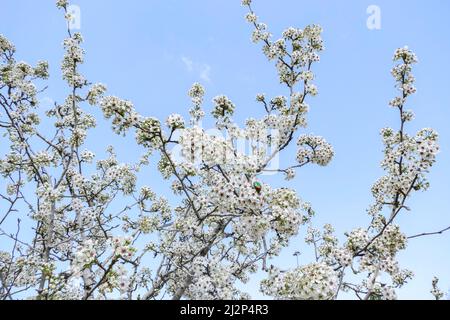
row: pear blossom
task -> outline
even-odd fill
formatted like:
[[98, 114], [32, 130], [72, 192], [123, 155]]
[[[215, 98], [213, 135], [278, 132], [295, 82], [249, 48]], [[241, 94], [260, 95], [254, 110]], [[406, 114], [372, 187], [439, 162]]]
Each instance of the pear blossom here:
[[[341, 240], [332, 224], [315, 227], [315, 207], [290, 187], [276, 185], [265, 173], [278, 174], [288, 180], [294, 180], [297, 172], [313, 164], [323, 167], [333, 162], [335, 151], [327, 139], [308, 132], [308, 114], [314, 110], [312, 98], [319, 94], [315, 66], [325, 48], [320, 25], [312, 24], [301, 28], [287, 27], [277, 39], [255, 13], [252, 0], [242, 0], [242, 5], [248, 10], [245, 18], [252, 28], [252, 41], [262, 46], [262, 54], [275, 66], [278, 80], [285, 91], [272, 95], [257, 93], [255, 102], [263, 113], [237, 122], [234, 116], [240, 105], [221, 93], [205, 103], [206, 89], [195, 82], [186, 94], [190, 107], [161, 120], [153, 116], [140, 114], [132, 101], [110, 94], [103, 83], [92, 84], [82, 72], [85, 54], [82, 35], [67, 30], [60, 75], [67, 89], [65, 97], [49, 106], [40, 101], [41, 83], [49, 79], [49, 64], [42, 60], [33, 65], [16, 60], [16, 47], [0, 34], [0, 128], [2, 142], [9, 147], [0, 157], [0, 200], [2, 210], [0, 214], [0, 299], [28, 298], [41, 300], [62, 299], [88, 300], [93, 299], [241, 299], [251, 298], [245, 287], [257, 271], [264, 277], [260, 286], [262, 293], [276, 299], [329, 300], [341, 297], [342, 292], [352, 293], [358, 299], [396, 299], [398, 290], [414, 277], [413, 272], [400, 266], [398, 255], [408, 247], [408, 238], [397, 219], [408, 208], [410, 196], [429, 187], [428, 174], [437, 160], [440, 149], [437, 131], [427, 127], [414, 134], [408, 132], [407, 124], [415, 119], [413, 111], [405, 109], [409, 97], [417, 91], [412, 70], [418, 59], [408, 47], [396, 49], [391, 73], [398, 93], [388, 104], [399, 113], [399, 128], [383, 128], [380, 132], [383, 145], [383, 158], [380, 165], [384, 173], [372, 186], [373, 203], [367, 208], [368, 224], [346, 232]], [[124, 163], [112, 146], [107, 146], [103, 158], [88, 149], [88, 140], [97, 124], [93, 109], [97, 109], [111, 126], [112, 135], [133, 136], [134, 142], [143, 153], [135, 162]], [[315, 259], [303, 262], [296, 267], [272, 265], [300, 232], [305, 232], [304, 248], [311, 248]], [[148, 168], [155, 168], [171, 195], [160, 195], [153, 186], [155, 175], [148, 176]], [[269, 164], [283, 152], [292, 163], [274, 170]], [[436, 277], [432, 282], [431, 294], [438, 300], [443, 296]], [[56, 6], [69, 19], [68, 0], [56, 0]], [[205, 130], [203, 120], [214, 122], [214, 130]], [[248, 150], [238, 147], [243, 141]]]

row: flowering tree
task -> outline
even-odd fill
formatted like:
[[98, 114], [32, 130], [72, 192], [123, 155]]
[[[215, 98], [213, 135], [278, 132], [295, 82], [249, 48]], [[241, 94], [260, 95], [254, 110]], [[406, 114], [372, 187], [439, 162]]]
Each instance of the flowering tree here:
[[[286, 87], [287, 94], [272, 98], [259, 94], [256, 99], [267, 114], [260, 119], [249, 118], [242, 127], [233, 120], [235, 105], [225, 95], [214, 98], [211, 114], [221, 135], [208, 134], [202, 127], [204, 88], [195, 83], [188, 93], [192, 103], [188, 122], [177, 114], [170, 115], [165, 122], [138, 114], [130, 101], [107, 95], [104, 84], [91, 84], [78, 70], [84, 59], [81, 34], [69, 31], [64, 43], [65, 53], [61, 69], [69, 90], [65, 101], [56, 104], [44, 113], [54, 125], [52, 130], [42, 130], [38, 114], [40, 87], [48, 75], [48, 63], [40, 62], [35, 66], [14, 60], [15, 48], [6, 38], [0, 35], [0, 126], [8, 151], [0, 160], [0, 174], [7, 190], [0, 190], [0, 234], [2, 246], [0, 253], [0, 299], [31, 297], [37, 299], [163, 299], [246, 299], [251, 297], [238, 288], [238, 283], [248, 281], [251, 274], [259, 271], [268, 274], [260, 287], [264, 293], [279, 299], [336, 299], [343, 292], [349, 292], [361, 299], [394, 299], [399, 288], [413, 276], [412, 271], [401, 269], [396, 259], [397, 252], [406, 248], [407, 239], [395, 221], [407, 208], [407, 200], [415, 192], [428, 189], [426, 175], [439, 151], [437, 132], [426, 128], [413, 135], [407, 133], [406, 124], [413, 119], [413, 112], [406, 109], [407, 98], [415, 92], [412, 67], [418, 60], [408, 48], [397, 49], [394, 56], [396, 66], [391, 70], [400, 94], [389, 103], [399, 114], [399, 129], [382, 129], [385, 157], [381, 164], [386, 173], [372, 187], [374, 202], [368, 210], [370, 221], [368, 226], [347, 232], [345, 243], [339, 244], [331, 224], [320, 230], [310, 226], [315, 213], [308, 202], [303, 201], [292, 189], [272, 187], [264, 182], [264, 173], [274, 171], [289, 180], [295, 178], [295, 171], [308, 165], [326, 166], [333, 158], [333, 147], [321, 137], [297, 133], [307, 128], [308, 100], [318, 94], [313, 68], [323, 47], [319, 25], [286, 29], [279, 40], [274, 41], [265, 24], [259, 22], [248, 0], [241, 3], [248, 8], [247, 20], [253, 27], [253, 42], [262, 44], [263, 52], [270, 61], [275, 61], [280, 83]], [[98, 106], [110, 121], [114, 132], [123, 136], [135, 131], [136, 143], [147, 151], [136, 163], [119, 163], [113, 148], [109, 146], [107, 159], [96, 159], [95, 155], [84, 147], [87, 134], [96, 124], [95, 118], [86, 111], [85, 105]], [[275, 267], [271, 262], [298, 232], [309, 225], [305, 243], [315, 251], [315, 261], [292, 270]], [[148, 186], [138, 187], [139, 170], [149, 165], [155, 157], [159, 159], [157, 167], [162, 176], [171, 186], [177, 203], [171, 206], [166, 198], [159, 196]], [[270, 162], [295, 141], [298, 146], [295, 163], [286, 168], [271, 169]], [[67, 0], [57, 0], [57, 7], [65, 11], [68, 24], [70, 20]], [[443, 295], [434, 278], [431, 293], [438, 299]], [[243, 139], [251, 146], [249, 154], [241, 151], [238, 145]]]

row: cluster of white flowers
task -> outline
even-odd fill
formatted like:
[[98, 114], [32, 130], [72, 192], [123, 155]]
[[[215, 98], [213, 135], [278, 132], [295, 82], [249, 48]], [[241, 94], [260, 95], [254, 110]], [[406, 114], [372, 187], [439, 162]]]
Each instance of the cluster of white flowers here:
[[167, 118], [166, 122], [167, 126], [172, 129], [180, 129], [184, 128], [185, 124], [184, 120], [182, 116], [178, 114], [172, 114]]
[[436, 300], [440, 300], [444, 297], [444, 293], [438, 286], [439, 279], [436, 277], [434, 277], [432, 281], [432, 288], [431, 293], [435, 298]]
[[107, 89], [105, 85], [100, 83], [99, 83], [91, 86], [90, 90], [89, 90], [87, 99], [90, 105], [96, 105], [103, 97], [103, 96]]
[[147, 147], [154, 148], [158, 148], [161, 144], [162, 137], [161, 128], [161, 124], [159, 120], [150, 116], [149, 118], [146, 118], [139, 122], [136, 137], [137, 142]]
[[335, 248], [332, 253], [335, 259], [339, 265], [345, 267], [350, 266], [353, 260], [353, 255], [351, 251], [346, 248]]
[[338, 274], [330, 267], [323, 263], [314, 263], [286, 272], [273, 272], [268, 279], [263, 281], [262, 288], [265, 293], [280, 299], [309, 300], [324, 300], [333, 299], [337, 292], [338, 282]]
[[308, 135], [302, 135], [298, 141], [299, 148], [297, 154], [297, 161], [300, 163], [309, 162], [324, 166], [328, 165], [334, 156], [334, 152], [332, 146], [328, 143], [321, 137], [314, 136]]
[[233, 150], [228, 142], [221, 137], [207, 134], [202, 128], [195, 126], [184, 130], [183, 130], [180, 136], [181, 153], [184, 159], [189, 162], [194, 163], [201, 161], [210, 166], [213, 166], [219, 164], [224, 164], [231, 159], [235, 158], [234, 154], [232, 155]]
[[357, 252], [364, 247], [367, 243], [369, 239], [368, 231], [362, 228], [352, 230], [349, 234], [346, 234], [347, 238], [346, 247], [353, 252]]
[[245, 18], [246, 18], [247, 22], [252, 23], [256, 23], [257, 21], [257, 16], [253, 13], [248, 13]]
[[233, 224], [233, 228], [234, 232], [235, 232], [243, 237], [243, 240], [254, 241], [262, 238], [270, 229], [270, 222], [268, 216], [255, 216], [250, 215], [246, 216], [243, 216]]
[[192, 87], [190, 89], [188, 93], [189, 97], [191, 97], [191, 98], [193, 105], [189, 112], [191, 116], [191, 124], [197, 124], [197, 122], [205, 116], [205, 112], [202, 110], [202, 106], [205, 93], [205, 88], [204, 90], [203, 86], [198, 83], [194, 83]]
[[[47, 61], [39, 61], [35, 67], [21, 61], [17, 62], [14, 60], [15, 48], [4, 36], [0, 34], [0, 88], [8, 88], [8, 97], [13, 103], [17, 103], [17, 110], [11, 109], [7, 113], [10, 119], [23, 120], [23, 134], [32, 133], [33, 125], [39, 122], [37, 115], [29, 111], [30, 108], [34, 108], [38, 105], [36, 85], [32, 81], [36, 79], [47, 79], [49, 75], [48, 70], [49, 67]], [[14, 132], [10, 132], [11, 139], [17, 138], [13, 136]]]
[[57, 0], [56, 3], [57, 8], [63, 8], [67, 7], [68, 3], [68, 0]]
[[137, 114], [134, 110], [133, 104], [129, 101], [123, 100], [117, 97], [111, 96], [102, 99], [101, 106], [104, 116], [108, 119], [112, 118], [113, 129], [117, 133], [123, 133], [127, 130], [132, 126], [137, 123], [139, 119]]
[[113, 246], [116, 257], [120, 257], [129, 260], [132, 258], [136, 249], [132, 247], [132, 240], [129, 238], [118, 237], [114, 237], [111, 242]]
[[75, 253], [72, 262], [72, 272], [77, 275], [82, 274], [83, 270], [89, 267], [97, 258], [98, 253], [96, 247], [97, 247], [96, 243], [92, 240], [88, 238], [83, 244]]
[[227, 96], [221, 95], [222, 96], [218, 96], [213, 99], [214, 107], [212, 114], [215, 118], [220, 118], [232, 116], [234, 112], [235, 108], [235, 106]]
[[11, 52], [15, 51], [15, 47], [9, 42], [7, 38], [0, 34], [0, 52], [1, 50], [2, 54], [8, 52], [8, 51]]
[[81, 160], [82, 160], [88, 163], [91, 163], [95, 157], [95, 155], [92, 151], [88, 150], [84, 150], [81, 154]]
[[51, 273], [54, 269], [54, 264], [47, 264], [43, 263], [38, 257], [30, 255], [27, 259], [23, 257], [13, 257], [9, 252], [0, 251], [0, 271], [3, 276], [3, 283], [9, 283], [12, 281], [17, 281], [17, 286], [19, 287], [34, 286], [38, 280], [37, 272], [44, 272]]
[[287, 181], [292, 180], [295, 178], [296, 174], [295, 170], [291, 168], [289, 168], [285, 170], [285, 178]]
[[209, 259], [205, 257], [196, 257], [192, 264], [191, 274], [193, 278], [192, 284], [188, 287], [186, 295], [191, 299], [198, 300], [227, 299], [232, 299], [237, 297], [238, 291], [231, 285], [233, 281], [232, 280], [231, 269], [221, 265], [220, 261], [215, 261], [215, 259]]
[[80, 33], [76, 33], [72, 36], [64, 40], [65, 53], [61, 67], [64, 79], [68, 82], [69, 86], [77, 88], [81, 88], [87, 84], [85, 79], [77, 70], [78, 64], [82, 64], [84, 61], [84, 50], [80, 46], [83, 41], [83, 39]]
[[394, 288], [390, 286], [383, 286], [381, 290], [381, 295], [384, 300], [395, 300], [397, 299], [397, 295]]

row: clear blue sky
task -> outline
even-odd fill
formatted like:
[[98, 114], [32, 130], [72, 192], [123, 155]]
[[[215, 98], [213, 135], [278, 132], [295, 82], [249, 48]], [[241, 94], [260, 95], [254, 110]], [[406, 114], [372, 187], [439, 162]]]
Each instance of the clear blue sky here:
[[[254, 0], [254, 7], [262, 21], [266, 22], [275, 36], [288, 26], [302, 27], [312, 22], [323, 25], [326, 50], [315, 69], [320, 95], [311, 101], [310, 124], [309, 131], [326, 137], [334, 146], [337, 156], [328, 168], [309, 167], [299, 172], [296, 180], [287, 185], [297, 189], [302, 198], [312, 203], [318, 214], [314, 224], [332, 223], [341, 235], [355, 227], [367, 225], [369, 218], [364, 212], [372, 201], [369, 187], [382, 173], [378, 165], [382, 157], [379, 131], [382, 127], [397, 125], [397, 114], [386, 105], [395, 93], [390, 71], [394, 49], [407, 44], [416, 52], [420, 60], [414, 71], [417, 78], [418, 93], [411, 100], [409, 106], [416, 112], [416, 120], [407, 128], [412, 132], [423, 127], [434, 127], [440, 134], [442, 151], [430, 176], [431, 188], [428, 192], [415, 194], [409, 203], [412, 211], [401, 216], [399, 221], [408, 235], [424, 231], [434, 231], [450, 224], [450, 133], [449, 58], [450, 2], [444, 0], [416, 1], [360, 0], [343, 1], [325, 0]], [[275, 70], [250, 40], [251, 27], [243, 20], [245, 9], [240, 6], [240, 0], [163, 0], [137, 1], [78, 0], [73, 2], [81, 7], [81, 31], [84, 35], [87, 54], [84, 73], [90, 81], [107, 83], [110, 93], [132, 100], [140, 113], [163, 118], [174, 112], [186, 115], [189, 102], [186, 93], [192, 83], [198, 81], [206, 85], [208, 100], [218, 94], [227, 94], [238, 107], [237, 120], [242, 121], [247, 117], [262, 114], [253, 99], [257, 93], [264, 92], [271, 96], [287, 93], [278, 83]], [[51, 63], [51, 79], [45, 96], [61, 101], [68, 92], [60, 79], [59, 64], [63, 54], [61, 43], [65, 35], [63, 16], [55, 7], [53, 0], [0, 0], [0, 32], [16, 44], [19, 59], [33, 63], [42, 58]], [[433, 275], [441, 276], [443, 289], [450, 289], [450, 233], [442, 236], [412, 240], [400, 259], [402, 265], [415, 271], [416, 277], [400, 294], [399, 298], [430, 298], [429, 290]], [[88, 143], [100, 156], [106, 144], [112, 143], [117, 146], [119, 157], [125, 161], [133, 159], [142, 151], [127, 140], [111, 136], [108, 122], [99, 120], [99, 126]], [[304, 251], [303, 260], [310, 256], [297, 238], [278, 261], [285, 266], [295, 266], [294, 250]], [[381, 8], [381, 30], [368, 30], [366, 8], [373, 3]], [[167, 192], [155, 171], [149, 171], [144, 180], [158, 191]], [[289, 149], [281, 161], [294, 160], [294, 149]], [[286, 186], [282, 180], [270, 179], [275, 185]], [[256, 293], [256, 282], [251, 282], [252, 291]]]

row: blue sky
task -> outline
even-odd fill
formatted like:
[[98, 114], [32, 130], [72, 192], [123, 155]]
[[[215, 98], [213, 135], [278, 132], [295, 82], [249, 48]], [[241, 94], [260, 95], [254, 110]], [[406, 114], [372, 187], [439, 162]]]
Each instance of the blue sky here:
[[[397, 113], [386, 105], [396, 93], [390, 71], [394, 48], [407, 45], [417, 53], [420, 62], [415, 68], [418, 92], [410, 101], [409, 107], [416, 112], [416, 120], [407, 128], [411, 133], [423, 127], [433, 127], [439, 132], [442, 151], [430, 175], [431, 188], [428, 192], [415, 194], [409, 203], [412, 211], [401, 216], [399, 221], [407, 235], [437, 230], [450, 224], [449, 170], [450, 148], [449, 106], [450, 42], [448, 38], [450, 3], [445, 0], [415, 1], [361, 0], [336, 1], [330, 0], [281, 0], [277, 1], [255, 0], [254, 7], [260, 19], [268, 24], [275, 37], [287, 26], [301, 27], [311, 23], [322, 24], [326, 49], [319, 64], [314, 67], [320, 94], [310, 102], [311, 108], [308, 131], [325, 137], [335, 147], [336, 157], [328, 168], [308, 167], [301, 170], [294, 182], [286, 183], [279, 179], [269, 179], [274, 185], [294, 187], [304, 200], [312, 203], [318, 214], [314, 221], [317, 226], [332, 222], [340, 236], [355, 227], [367, 225], [369, 219], [364, 210], [372, 203], [370, 186], [382, 174], [379, 163], [382, 158], [379, 130], [386, 126], [397, 126]], [[81, 31], [84, 35], [87, 54], [83, 72], [90, 81], [106, 83], [110, 93], [133, 101], [139, 113], [164, 119], [171, 113], [187, 114], [189, 103], [186, 93], [192, 83], [198, 81], [206, 86], [208, 100], [221, 93], [228, 95], [238, 107], [236, 119], [242, 122], [246, 117], [261, 115], [260, 107], [254, 102], [256, 94], [261, 92], [274, 96], [288, 93], [278, 82], [275, 69], [250, 40], [251, 29], [243, 17], [246, 12], [238, 0], [149, 0], [132, 0], [125, 2], [101, 0], [77, 0], [72, 3], [81, 7]], [[53, 0], [0, 0], [0, 32], [16, 44], [19, 59], [34, 63], [41, 59], [49, 60], [51, 67], [50, 87], [43, 96], [61, 101], [68, 92], [60, 78], [59, 64], [63, 54], [61, 43], [66, 34], [62, 14], [56, 10]], [[450, 289], [450, 233], [441, 236], [412, 240], [400, 259], [402, 265], [415, 271], [417, 277], [400, 292], [399, 298], [430, 298], [431, 277], [440, 275], [443, 289]], [[126, 139], [113, 136], [106, 121], [99, 120], [99, 126], [88, 142], [90, 147], [100, 155], [107, 144], [114, 144], [122, 161], [132, 161], [142, 151]], [[291, 254], [297, 250], [304, 252], [301, 258], [306, 260], [310, 255], [299, 239], [293, 241], [278, 261], [285, 266], [295, 266], [295, 259]], [[366, 25], [368, 6], [373, 4], [381, 8], [381, 30], [369, 30]], [[149, 170], [145, 179], [157, 191], [166, 193], [168, 188], [161, 184], [158, 174]], [[283, 155], [282, 161], [294, 160], [295, 149], [291, 148]], [[249, 285], [257, 298], [257, 285], [254, 281]], [[93, 113], [101, 117], [96, 109]]]

